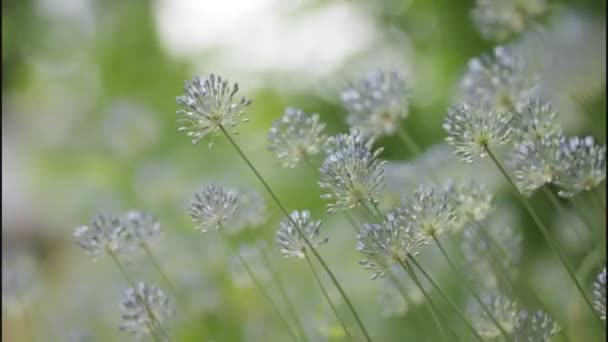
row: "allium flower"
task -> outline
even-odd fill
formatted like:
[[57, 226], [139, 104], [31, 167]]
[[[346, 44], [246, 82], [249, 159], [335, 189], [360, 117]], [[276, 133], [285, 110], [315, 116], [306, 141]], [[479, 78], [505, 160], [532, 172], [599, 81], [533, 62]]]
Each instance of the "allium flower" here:
[[154, 286], [139, 282], [136, 287], [127, 289], [121, 299], [120, 303], [122, 322], [119, 329], [140, 336], [150, 334], [161, 328], [158, 325], [161, 324], [172, 315], [173, 311], [169, 302], [169, 299], [162, 290]]
[[328, 147], [329, 155], [320, 167], [321, 178], [319, 184], [324, 193], [321, 198], [332, 201], [327, 206], [330, 213], [355, 207], [366, 201], [378, 203], [383, 191], [384, 166], [385, 162], [377, 159], [382, 150], [371, 151], [372, 141], [364, 139], [359, 130], [351, 130], [349, 135], [341, 134], [336, 137], [329, 138]]
[[594, 289], [594, 303], [595, 308], [600, 316], [601, 319], [605, 321], [606, 319], [606, 268], [605, 268], [599, 273], [597, 277], [597, 281], [593, 283]]
[[558, 194], [563, 197], [570, 197], [580, 192], [590, 190], [601, 183], [606, 178], [606, 146], [599, 146], [594, 143], [593, 137], [589, 136], [584, 138], [575, 137], [567, 140], [565, 138], [560, 147], [561, 151], [564, 155], [562, 162], [567, 168], [556, 177], [555, 182], [561, 189]]
[[548, 135], [536, 140], [525, 140], [515, 146], [506, 164], [508, 168], [512, 170], [513, 177], [519, 189], [524, 195], [529, 196], [536, 190], [545, 184], [553, 182], [558, 176], [564, 172], [567, 166], [564, 162], [564, 154], [560, 147], [564, 138], [559, 132], [558, 134]]
[[560, 328], [551, 316], [541, 311], [537, 311], [532, 314], [525, 310], [520, 310], [515, 328], [514, 342], [546, 342], [551, 341], [552, 337], [560, 332]]
[[363, 254], [365, 258], [359, 262], [364, 267], [373, 271], [372, 279], [382, 277], [389, 271], [391, 267], [400, 261], [405, 260], [408, 254], [415, 255], [418, 253], [418, 248], [426, 243], [425, 238], [408, 224], [408, 220], [394, 211], [386, 214], [381, 224], [365, 224], [357, 238], [356, 250]]
[[280, 251], [284, 257], [295, 257], [304, 258], [308, 246], [304, 238], [308, 239], [311, 245], [315, 248], [327, 242], [329, 238], [320, 238], [320, 231], [321, 221], [313, 221], [308, 210], [303, 211], [293, 211], [290, 215], [290, 219], [285, 219], [280, 223], [280, 227], [276, 234], [276, 240], [279, 247]]
[[126, 229], [118, 217], [103, 214], [97, 216], [92, 219], [89, 225], [79, 227], [74, 231], [73, 236], [77, 245], [83, 249], [88, 255], [96, 256], [108, 249], [115, 253], [122, 253], [127, 252], [133, 248], [132, 237]]
[[537, 89], [538, 77], [535, 73], [529, 71], [523, 57], [510, 47], [500, 46], [495, 48], [493, 56], [485, 55], [469, 60], [468, 69], [460, 84], [460, 89], [464, 102], [473, 103], [478, 103], [485, 107], [493, 109], [500, 113], [514, 111], [521, 102], [526, 101], [532, 97]]
[[133, 239], [136, 244], [140, 244], [144, 243], [149, 244], [157, 240], [160, 234], [160, 224], [155, 216], [149, 212], [137, 210], [133, 210], [128, 212], [121, 217], [122, 224], [126, 230], [128, 235]]
[[420, 184], [412, 199], [405, 196], [402, 197], [402, 203], [399, 209], [400, 213], [412, 228], [418, 232], [427, 239], [431, 239], [435, 236], [441, 235], [444, 231], [454, 229], [456, 222], [456, 215], [454, 210], [450, 204], [446, 192], [435, 191], [432, 187], [426, 188]]
[[[196, 77], [190, 81], [186, 81], [184, 89], [185, 95], [176, 97], [176, 102], [186, 108], [177, 111], [178, 118], [179, 131], [185, 131], [195, 144], [209, 134], [217, 134], [221, 126], [226, 128], [235, 126], [240, 117], [244, 114], [244, 109], [252, 102], [244, 97], [239, 100], [234, 98], [238, 90], [238, 84], [230, 85], [229, 81], [213, 74], [205, 78]], [[247, 118], [240, 121], [246, 122]]]
[[203, 188], [196, 194], [189, 207], [189, 213], [193, 220], [204, 233], [209, 229], [221, 229], [235, 215], [237, 208], [237, 200], [235, 192], [216, 185], [210, 185]]
[[476, 6], [471, 13], [474, 22], [484, 39], [502, 41], [511, 36], [522, 32], [529, 24], [532, 19], [544, 13], [548, 9], [547, 0], [476, 0]]
[[486, 110], [481, 106], [463, 103], [461, 104], [452, 106], [448, 111], [443, 127], [447, 134], [446, 142], [454, 147], [455, 151], [454, 154], [460, 156], [462, 160], [469, 163], [473, 162], [473, 157], [477, 155], [482, 158], [487, 154], [486, 147], [491, 147], [497, 145], [505, 144], [510, 137], [511, 129], [511, 114], [507, 112], [499, 112], [492, 110]]
[[240, 231], [244, 228], [249, 227], [255, 227], [264, 223], [267, 219], [266, 204], [263, 197], [255, 190], [251, 188], [241, 188], [233, 190], [236, 197], [236, 205], [238, 209], [226, 225], [227, 230], [234, 233]]
[[537, 141], [547, 136], [553, 136], [562, 132], [556, 121], [557, 112], [553, 111], [549, 103], [537, 99], [528, 101], [522, 102], [514, 112], [514, 116], [513, 120], [514, 126], [514, 135], [523, 140]]
[[[508, 298], [500, 294], [494, 294], [486, 293], [481, 296], [481, 300], [502, 328], [511, 336], [518, 323], [519, 314], [519, 310], [516, 304]], [[468, 310], [474, 327], [481, 337], [490, 339], [499, 337], [501, 333], [490, 317], [477, 301], [469, 301]]]
[[453, 232], [460, 232], [468, 223], [484, 220], [488, 215], [491, 208], [492, 195], [483, 184], [479, 184], [472, 179], [462, 182], [454, 182], [450, 179], [444, 188], [444, 191], [447, 195], [448, 201], [450, 205], [454, 209], [456, 216]]
[[302, 160], [320, 153], [326, 137], [323, 133], [326, 124], [319, 122], [319, 114], [308, 115], [303, 111], [297, 108], [287, 108], [283, 116], [279, 119], [274, 121], [270, 130], [269, 137], [269, 149], [276, 154], [281, 161], [283, 167], [292, 168], [299, 164]]
[[352, 127], [360, 129], [366, 135], [377, 136], [386, 134], [390, 135], [395, 133], [399, 126], [400, 120], [406, 118], [408, 114], [409, 90], [405, 81], [396, 71], [388, 71], [377, 69], [368, 72], [358, 84], [351, 85], [343, 91], [341, 96], [342, 102], [349, 113], [347, 118], [348, 124]]

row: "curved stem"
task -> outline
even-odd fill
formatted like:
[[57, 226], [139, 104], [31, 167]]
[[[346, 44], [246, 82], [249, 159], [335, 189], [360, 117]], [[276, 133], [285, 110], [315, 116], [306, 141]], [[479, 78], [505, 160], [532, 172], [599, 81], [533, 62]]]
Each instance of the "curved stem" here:
[[[497, 320], [492, 312], [488, 309], [486, 305], [472, 288], [466, 277], [463, 277], [466, 284], [465, 284], [468, 291], [472, 294], [474, 298], [486, 313], [495, 326], [496, 326], [504, 337], [508, 340], [509, 338], [508, 334], [500, 324]], [[460, 273], [455, 265], [451, 260], [446, 251], [438, 239], [434, 234], [432, 237], [442, 254], [448, 263], [450, 267], [457, 277]]]
[[323, 294], [325, 298], [329, 304], [334, 314], [338, 320], [342, 327], [346, 335], [352, 339], [352, 336], [346, 326], [345, 322], [341, 318], [337, 310], [318, 275], [315, 268], [311, 261], [306, 252], [304, 252], [305, 259], [307, 262], [313, 274], [315, 279]]
[[285, 216], [298, 230], [303, 240], [314, 256], [321, 265], [330, 278], [332, 282], [342, 296], [354, 317], [359, 327], [362, 331], [365, 337], [368, 342], [372, 341], [369, 335], [352, 303], [344, 291], [339, 282], [327, 264], [314, 247], [306, 236], [302, 232], [299, 226], [291, 217], [278, 198], [267, 183], [236, 143], [222, 125], [220, 127], [221, 130], [244, 161], [262, 184], [266, 190], [271, 196], [276, 205], [278, 206]]
[[471, 323], [466, 317], [466, 316], [460, 309], [445, 293], [435, 282], [425, 270], [421, 266], [410, 253], [408, 257], [427, 279], [432, 285], [439, 293], [450, 305], [458, 315], [465, 323], [467, 326], [480, 341], [483, 341], [483, 339], [478, 333]]
[[288, 296], [281, 280], [277, 273], [274, 269], [266, 253], [262, 250], [261, 254], [264, 261], [270, 272], [273, 279], [277, 286], [280, 295], [287, 306], [288, 311], [295, 323], [297, 329], [303, 341], [308, 341], [306, 333], [296, 312], [293, 304], [290, 300]]
[[533, 220], [554, 253], [556, 253], [560, 261], [566, 270], [569, 276], [574, 283], [578, 291], [585, 301], [593, 316], [601, 323], [601, 321], [596, 313], [590, 300], [585, 294], [585, 292], [582, 286], [577, 279], [572, 269], [567, 263], [565, 258], [557, 246], [547, 228], [541, 220], [536, 212], [532, 207], [527, 198], [523, 196], [509, 175], [490, 149], [486, 146], [484, 146], [485, 150], [496, 166], [506, 179]]

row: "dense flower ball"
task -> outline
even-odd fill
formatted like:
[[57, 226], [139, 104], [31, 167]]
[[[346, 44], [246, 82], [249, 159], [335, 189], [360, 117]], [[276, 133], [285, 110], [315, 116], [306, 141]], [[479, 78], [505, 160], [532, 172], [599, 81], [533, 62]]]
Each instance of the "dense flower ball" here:
[[[237, 84], [230, 85], [229, 81], [213, 74], [204, 78], [196, 77], [190, 81], [186, 81], [184, 89], [185, 95], [177, 97], [176, 102], [186, 108], [177, 111], [178, 118], [179, 131], [185, 131], [195, 144], [209, 134], [216, 134], [223, 127], [227, 128], [235, 126], [244, 113], [244, 109], [252, 102], [244, 97], [239, 100], [234, 98], [239, 89]], [[241, 121], [247, 121], [247, 119], [241, 119]]]
[[279, 119], [273, 122], [269, 135], [269, 149], [274, 152], [281, 161], [283, 167], [291, 168], [296, 166], [303, 160], [322, 152], [322, 147], [326, 140], [326, 136], [322, 133], [326, 125], [319, 122], [319, 115], [315, 114], [309, 115], [297, 108], [287, 108], [283, 116]]
[[515, 328], [514, 339], [515, 342], [547, 342], [551, 341], [552, 337], [559, 333], [560, 328], [551, 316], [541, 311], [537, 311], [531, 314], [525, 310], [520, 310]]
[[426, 239], [409, 225], [406, 218], [395, 212], [389, 212], [384, 218], [382, 223], [378, 224], [365, 224], [357, 238], [357, 244], [356, 249], [366, 257], [359, 262], [364, 267], [373, 271], [372, 280], [383, 276], [388, 272], [392, 266], [401, 261], [406, 260], [408, 254], [415, 255], [418, 253], [418, 248], [426, 243]]
[[162, 290], [154, 286], [139, 282], [135, 288], [130, 288], [126, 290], [120, 302], [122, 322], [120, 326], [121, 330], [140, 336], [156, 333], [162, 323], [171, 316], [173, 311], [169, 302], [169, 299]]
[[76, 229], [73, 234], [76, 244], [84, 250], [88, 255], [96, 256], [108, 250], [114, 253], [121, 253], [128, 252], [133, 246], [133, 239], [119, 218], [111, 215], [100, 214], [93, 218], [89, 225], [81, 226]]
[[134, 241], [133, 242], [137, 244], [145, 243], [148, 244], [157, 240], [160, 234], [160, 224], [155, 216], [149, 212], [138, 210], [132, 210], [123, 215], [120, 219], [128, 234]]
[[237, 210], [237, 196], [234, 191], [215, 185], [210, 185], [203, 188], [196, 194], [189, 207], [189, 213], [193, 220], [201, 231], [205, 232], [210, 229], [214, 229], [218, 230], [224, 227], [227, 222], [234, 217]]
[[454, 147], [455, 151], [454, 154], [461, 157], [463, 161], [471, 163], [476, 155], [482, 158], [487, 155], [486, 148], [491, 148], [492, 146], [504, 144], [510, 139], [512, 116], [509, 112], [498, 112], [494, 110], [488, 110], [478, 105], [470, 105], [466, 103], [452, 106], [449, 110], [444, 122], [443, 127], [447, 134], [446, 142]]
[[394, 134], [400, 125], [400, 120], [406, 118], [408, 114], [409, 90], [405, 81], [398, 72], [377, 69], [369, 71], [357, 84], [351, 85], [343, 91], [341, 96], [342, 102], [349, 113], [347, 119], [349, 125], [360, 130], [366, 135], [377, 136]]
[[514, 147], [506, 164], [511, 171], [514, 179], [519, 189], [524, 195], [529, 196], [536, 190], [546, 184], [551, 183], [561, 174], [565, 171], [568, 166], [565, 162], [564, 154], [560, 146], [564, 138], [559, 132], [558, 134], [548, 135], [536, 140], [532, 140], [528, 139], [521, 142]]
[[557, 113], [552, 108], [550, 104], [541, 100], [535, 99], [522, 102], [514, 112], [514, 116], [513, 120], [514, 126], [514, 136], [522, 140], [536, 141], [548, 136], [553, 136], [561, 133], [561, 129], [556, 121]]
[[[519, 315], [519, 309], [515, 302], [500, 294], [494, 293], [485, 293], [481, 296], [481, 300], [502, 328], [510, 335], [513, 333], [518, 323]], [[500, 337], [501, 332], [485, 310], [481, 306], [477, 301], [470, 301], [468, 307], [469, 317], [471, 317], [473, 325], [477, 332], [484, 338], [492, 339]]]
[[468, 64], [468, 69], [460, 84], [461, 100], [470, 103], [478, 103], [485, 107], [493, 109], [499, 112], [506, 112], [515, 111], [520, 104], [535, 96], [538, 86], [538, 76], [533, 72], [529, 71], [524, 59], [518, 52], [511, 47], [499, 46], [494, 49], [493, 55], [485, 55], [471, 59]]
[[321, 238], [320, 231], [321, 221], [314, 221], [311, 217], [309, 210], [302, 211], [293, 211], [290, 215], [290, 217], [285, 219], [280, 223], [280, 227], [276, 234], [276, 240], [279, 247], [280, 251], [284, 257], [295, 257], [304, 258], [308, 245], [305, 240], [306, 238], [314, 248], [327, 242], [329, 238]]
[[446, 184], [443, 191], [447, 194], [448, 202], [455, 212], [456, 217], [453, 232], [459, 232], [470, 223], [484, 220], [489, 214], [491, 207], [492, 195], [484, 185], [475, 182], [472, 178], [466, 181], [456, 182], [449, 180]]
[[560, 147], [563, 158], [562, 163], [567, 168], [556, 177], [555, 184], [561, 188], [558, 194], [563, 197], [571, 197], [583, 191], [588, 191], [600, 184], [606, 177], [606, 146], [600, 146], [595, 144], [593, 137], [590, 136], [583, 138], [576, 137], [568, 139], [564, 139]]
[[405, 196], [402, 197], [402, 203], [399, 209], [399, 214], [405, 218], [410, 226], [427, 239], [431, 239], [441, 234], [445, 231], [454, 229], [456, 222], [456, 215], [454, 209], [450, 204], [446, 193], [441, 191], [437, 191], [431, 187], [425, 187], [420, 185], [414, 194], [413, 198], [409, 198]]
[[319, 185], [323, 191], [322, 198], [332, 201], [327, 206], [330, 213], [351, 208], [360, 205], [366, 201], [374, 203], [378, 203], [382, 195], [384, 174], [384, 162], [377, 159], [382, 150], [371, 151], [372, 141], [364, 138], [358, 130], [351, 130], [350, 134], [340, 134], [336, 137], [329, 138], [328, 147], [328, 156], [320, 167], [321, 176]]
[[477, 0], [476, 5], [471, 14], [476, 27], [484, 38], [490, 40], [502, 41], [514, 35], [522, 32], [529, 24], [532, 19], [544, 13], [547, 9], [548, 5], [546, 0]]
[[606, 319], [606, 286], [607, 288], [606, 279], [606, 267], [598, 274], [597, 279], [593, 286], [594, 286], [594, 304], [595, 308], [600, 316], [601, 319], [605, 321]]

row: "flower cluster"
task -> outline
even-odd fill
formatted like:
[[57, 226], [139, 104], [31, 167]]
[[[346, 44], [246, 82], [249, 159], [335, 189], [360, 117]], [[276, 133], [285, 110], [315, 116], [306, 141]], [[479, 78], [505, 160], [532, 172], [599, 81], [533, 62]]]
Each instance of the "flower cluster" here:
[[457, 233], [463, 230], [468, 224], [484, 220], [489, 214], [491, 207], [492, 195], [484, 185], [476, 182], [471, 178], [463, 182], [454, 182], [450, 179], [444, 187], [443, 192], [447, 193], [447, 198], [450, 205], [454, 209], [456, 217], [453, 232]]
[[582, 191], [588, 191], [600, 184], [606, 177], [606, 146], [600, 146], [595, 144], [593, 137], [588, 136], [584, 138], [575, 137], [562, 140], [560, 147], [563, 157], [562, 163], [567, 168], [555, 179], [555, 184], [562, 189], [557, 193], [563, 197], [570, 197]]
[[140, 282], [134, 288], [130, 288], [126, 290], [120, 302], [120, 306], [122, 313], [122, 321], [120, 329], [131, 333], [137, 336], [142, 336], [156, 333], [161, 329], [161, 324], [172, 315], [173, 310], [169, 302], [169, 299], [163, 291], [157, 287]]
[[328, 156], [320, 167], [321, 176], [319, 184], [324, 193], [321, 198], [332, 201], [327, 206], [330, 213], [355, 207], [365, 202], [378, 203], [382, 195], [384, 174], [384, 162], [377, 159], [383, 149], [371, 150], [373, 140], [367, 139], [357, 130], [351, 130], [349, 134], [339, 134], [335, 137], [330, 138], [328, 144]]
[[607, 287], [606, 280], [606, 267], [598, 274], [597, 279], [593, 286], [594, 286], [594, 290], [595, 308], [600, 316], [601, 319], [605, 321], [606, 319], [606, 285]]
[[280, 227], [276, 234], [276, 238], [280, 251], [284, 257], [295, 257], [304, 258], [308, 246], [306, 240], [315, 248], [322, 244], [326, 243], [329, 239], [321, 237], [320, 232], [321, 221], [314, 221], [311, 217], [309, 210], [302, 211], [293, 211], [290, 216], [280, 223]]
[[372, 136], [391, 135], [399, 128], [400, 120], [406, 118], [408, 114], [409, 90], [405, 81], [398, 72], [375, 69], [367, 73], [358, 84], [351, 85], [342, 92], [341, 98], [343, 104], [348, 111], [347, 121], [350, 126], [359, 129], [366, 135]]
[[547, 9], [548, 5], [546, 0], [477, 0], [476, 5], [471, 14], [476, 27], [484, 38], [490, 40], [502, 41], [514, 35], [522, 32], [534, 18], [544, 13]]
[[189, 206], [189, 213], [195, 223], [203, 233], [210, 229], [214, 229], [218, 230], [224, 228], [227, 222], [231, 220], [237, 209], [237, 195], [234, 191], [215, 185], [209, 185], [201, 189], [194, 197]]
[[92, 256], [96, 256], [103, 253], [108, 250], [114, 253], [124, 253], [130, 251], [132, 244], [132, 236], [122, 223], [119, 217], [105, 214], [100, 214], [93, 218], [89, 225], [81, 226], [75, 229], [73, 236], [77, 245], [81, 248], [88, 254]]
[[402, 203], [399, 208], [400, 214], [408, 220], [408, 224], [420, 234], [430, 240], [446, 231], [454, 229], [457, 218], [455, 210], [451, 205], [446, 192], [438, 191], [431, 187], [425, 187], [420, 185], [414, 194], [413, 198], [409, 198], [405, 196], [402, 197]]

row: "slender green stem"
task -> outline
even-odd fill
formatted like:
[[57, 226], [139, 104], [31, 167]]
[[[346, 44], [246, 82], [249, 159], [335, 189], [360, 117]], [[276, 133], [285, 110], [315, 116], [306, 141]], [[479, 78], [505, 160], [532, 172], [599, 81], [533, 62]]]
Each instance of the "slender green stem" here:
[[285, 288], [279, 276], [272, 265], [266, 253], [267, 252], [262, 251], [261, 253], [264, 262], [268, 268], [275, 283], [276, 283], [279, 293], [283, 300], [286, 304], [289, 314], [290, 314], [303, 341], [308, 341], [308, 338], [300, 320], [297, 314], [294, 306], [286, 292]]
[[[559, 200], [551, 190], [545, 186], [543, 186], [542, 189], [545, 195], [549, 200], [558, 212], [567, 212], [566, 208], [561, 204]], [[588, 230], [593, 234], [594, 228], [593, 230], [593, 225], [588, 219], [584, 212], [577, 210], [577, 213], [579, 217], [583, 222]], [[577, 209], [581, 209], [576, 207], [575, 207]]]
[[[465, 285], [468, 291], [472, 294], [474, 298], [489, 317], [493, 323], [499, 330], [504, 337], [508, 340], [509, 338], [508, 334], [500, 324], [497, 320], [492, 312], [488, 309], [486, 305], [472, 288], [466, 277], [464, 277]], [[461, 274], [458, 269], [452, 261], [444, 248], [437, 237], [433, 235], [432, 237], [444, 257], [452, 270], [457, 277]]]
[[484, 146], [485, 150], [496, 166], [506, 179], [533, 220], [552, 250], [556, 253], [571, 279], [574, 283], [580, 294], [586, 302], [589, 309], [597, 320], [599, 320], [598, 314], [596, 315], [593, 305], [585, 293], [584, 289], [577, 279], [572, 269], [568, 264], [565, 258], [557, 246], [548, 230], [525, 196], [523, 196], [509, 175], [490, 149], [486, 146]]
[[408, 253], [408, 257], [427, 279], [438, 292], [450, 305], [458, 315], [465, 323], [467, 326], [479, 340], [483, 341], [483, 339], [478, 333], [471, 323], [466, 317], [466, 316], [454, 302], [445, 293], [415, 259], [415, 258]]
[[382, 220], [383, 216], [384, 217], [376, 203], [370, 200], [369, 202], [370, 202], [379, 219]]
[[423, 287], [416, 275], [410, 267], [401, 259], [397, 259], [399, 264], [404, 270], [412, 279], [416, 285], [423, 294], [429, 306], [432, 317], [439, 330], [443, 340], [447, 342], [448, 340], [442, 325], [438, 317], [438, 311], [430, 296], [427, 292]]
[[175, 285], [168, 276], [161, 266], [154, 254], [151, 250], [149, 246], [146, 242], [142, 242], [141, 246], [145, 252], [147, 257], [151, 262], [157, 271], [160, 275], [166, 285], [176, 298], [178, 303], [182, 309], [182, 310], [187, 311], [187, 306], [182, 298], [179, 293]]
[[327, 264], [314, 247], [306, 236], [302, 232], [298, 225], [291, 217], [281, 202], [264, 179], [242, 151], [238, 145], [232, 138], [223, 126], [219, 126], [221, 130], [244, 161], [262, 184], [273, 200], [283, 213], [288, 220], [297, 228], [303, 240], [314, 256], [321, 265], [330, 278], [332, 282], [342, 296], [354, 317], [359, 327], [362, 331], [365, 337], [368, 342], [372, 341], [369, 335], [352, 303], [339, 283], [339, 282]]
[[258, 289], [258, 290], [269, 304], [272, 309], [279, 318], [287, 330], [290, 336], [294, 341], [298, 341], [298, 339], [292, 330], [288, 322], [287, 322], [274, 301], [266, 291], [264, 287], [252, 271], [247, 263], [241, 255], [237, 252], [236, 254], [243, 265], [246, 271]]
[[108, 247], [106, 247], [106, 251], [110, 256], [113, 261], [116, 265], [122, 275], [129, 284], [135, 293], [139, 301], [145, 306], [149, 316], [152, 322], [148, 323], [151, 334], [156, 341], [158, 338], [154, 333], [156, 327], [169, 341], [173, 341], [169, 335], [155, 315], [149, 306], [149, 303], [141, 297], [135, 283], [120, 261], [115, 253]]
[[349, 223], [353, 230], [355, 234], [359, 234], [359, 228], [354, 220], [350, 214], [346, 212], [344, 212], [344, 215], [346, 219]]
[[304, 252], [305, 259], [307, 262], [315, 279], [323, 294], [325, 298], [329, 304], [334, 314], [338, 320], [342, 327], [346, 335], [351, 339], [353, 338], [351, 334], [347, 328], [345, 322], [341, 318], [339, 314], [337, 309], [333, 303], [330, 297], [314, 267], [307, 253]]

